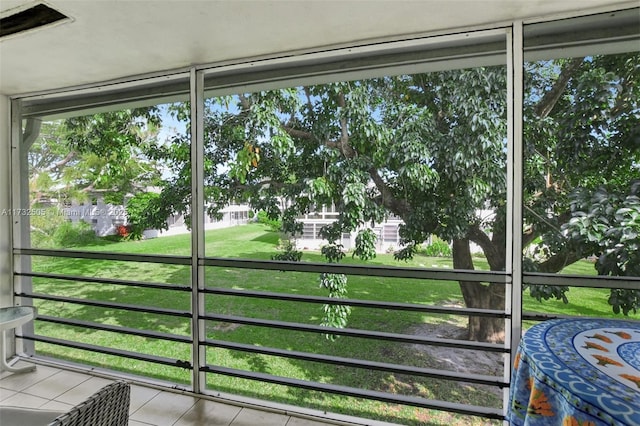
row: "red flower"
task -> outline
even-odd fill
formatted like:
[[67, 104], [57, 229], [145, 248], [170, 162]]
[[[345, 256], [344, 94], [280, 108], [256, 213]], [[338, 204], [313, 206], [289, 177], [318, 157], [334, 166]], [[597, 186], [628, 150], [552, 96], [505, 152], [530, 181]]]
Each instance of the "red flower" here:
[[128, 237], [130, 233], [130, 230], [128, 226], [122, 225], [118, 225], [116, 229], [117, 234], [121, 237], [124, 238]]

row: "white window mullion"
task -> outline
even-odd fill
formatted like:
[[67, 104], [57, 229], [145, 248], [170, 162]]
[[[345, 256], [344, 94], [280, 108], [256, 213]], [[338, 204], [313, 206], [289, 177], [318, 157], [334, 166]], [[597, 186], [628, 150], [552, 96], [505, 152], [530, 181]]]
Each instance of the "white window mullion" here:
[[204, 286], [204, 268], [199, 260], [204, 257], [204, 133], [204, 93], [203, 89], [204, 83], [203, 73], [193, 68], [190, 73], [191, 143], [191, 175], [192, 183], [191, 214], [191, 259], [192, 311], [192, 336], [193, 340], [192, 355], [192, 386], [194, 392], [201, 393], [206, 386], [205, 373], [200, 373], [200, 367], [206, 364], [205, 348], [201, 343], [205, 340], [204, 321], [199, 319], [204, 313], [205, 306], [203, 290]]
[[[508, 35], [507, 61], [508, 131], [507, 176], [507, 230], [506, 271], [511, 277], [511, 285], [507, 286], [506, 303], [505, 307], [511, 317], [506, 321], [505, 346], [509, 349], [504, 365], [504, 376], [506, 381], [510, 381], [511, 372], [522, 330], [522, 229], [523, 225], [522, 212], [523, 156], [523, 40], [522, 21], [514, 21], [512, 30]], [[509, 388], [505, 388], [503, 398], [503, 409], [506, 417], [509, 401]]]

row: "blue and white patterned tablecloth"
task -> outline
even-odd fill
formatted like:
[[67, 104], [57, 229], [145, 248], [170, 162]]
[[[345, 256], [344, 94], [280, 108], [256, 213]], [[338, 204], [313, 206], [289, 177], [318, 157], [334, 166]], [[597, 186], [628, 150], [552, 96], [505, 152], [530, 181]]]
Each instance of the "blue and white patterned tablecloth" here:
[[640, 322], [634, 321], [585, 319], [565, 319], [547, 321], [536, 325], [529, 329], [522, 338], [515, 360], [511, 385], [508, 418], [511, 425], [522, 426], [552, 425], [573, 426], [619, 425], [640, 426]]

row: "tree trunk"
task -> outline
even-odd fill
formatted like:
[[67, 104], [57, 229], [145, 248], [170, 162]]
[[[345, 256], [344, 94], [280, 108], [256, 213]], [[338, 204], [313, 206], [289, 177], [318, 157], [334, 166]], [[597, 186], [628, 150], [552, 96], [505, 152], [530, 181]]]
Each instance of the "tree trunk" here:
[[[504, 285], [495, 283], [485, 283], [466, 281], [459, 281], [460, 287], [467, 308], [498, 309], [505, 309], [505, 289]], [[491, 342], [496, 343], [504, 341], [504, 328], [505, 322], [503, 318], [498, 318], [478, 316], [469, 316], [468, 333], [468, 339], [478, 341]], [[473, 270], [474, 268], [468, 239], [453, 239], [453, 265], [455, 269], [462, 269]]]

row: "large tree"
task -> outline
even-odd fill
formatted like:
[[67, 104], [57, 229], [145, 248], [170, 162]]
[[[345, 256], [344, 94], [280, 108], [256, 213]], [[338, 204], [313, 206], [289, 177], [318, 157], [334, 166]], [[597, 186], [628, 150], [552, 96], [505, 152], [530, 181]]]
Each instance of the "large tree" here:
[[[368, 224], [379, 223], [392, 214], [403, 218], [401, 233], [403, 248], [396, 253], [398, 260], [412, 257], [418, 245], [434, 234], [452, 241], [454, 268], [475, 269], [469, 243], [480, 246], [492, 270], [504, 270], [506, 256], [506, 71], [503, 66], [414, 74], [252, 93], [207, 100], [205, 122], [205, 197], [211, 213], [215, 213], [233, 200], [248, 200], [254, 207], [282, 220], [283, 230], [295, 235], [302, 228], [297, 218], [319, 206], [334, 204], [340, 213], [334, 223], [323, 228], [321, 234], [330, 243], [322, 249], [329, 261], [338, 261], [345, 254], [340, 243], [342, 232], [359, 231], [355, 254], [367, 259], [372, 256], [374, 239]], [[588, 255], [600, 256], [600, 274], [637, 275], [637, 257], [631, 246], [637, 244], [638, 212], [637, 184], [640, 147], [638, 142], [639, 54], [543, 61], [526, 65], [525, 124], [526, 165], [524, 185], [526, 266], [534, 271], [555, 272]], [[153, 158], [173, 161], [176, 173], [165, 185], [158, 208], [187, 212], [190, 191], [189, 142], [186, 135], [150, 152]], [[467, 307], [501, 309], [505, 305], [503, 284], [459, 282]], [[469, 320], [469, 339], [497, 341], [503, 337], [503, 321], [471, 316]], [[610, 300], [616, 310], [625, 302], [625, 314], [637, 306], [637, 291], [614, 292]], [[336, 274], [321, 277], [332, 296], [344, 296], [347, 280]], [[344, 325], [348, 309], [338, 306], [327, 310], [327, 324]], [[597, 216], [601, 235], [584, 239], [584, 216]], [[537, 298], [563, 297], [566, 289], [535, 287], [531, 293]], [[612, 196], [609, 208], [592, 211], [603, 191]], [[608, 232], [617, 216], [618, 234]]]

